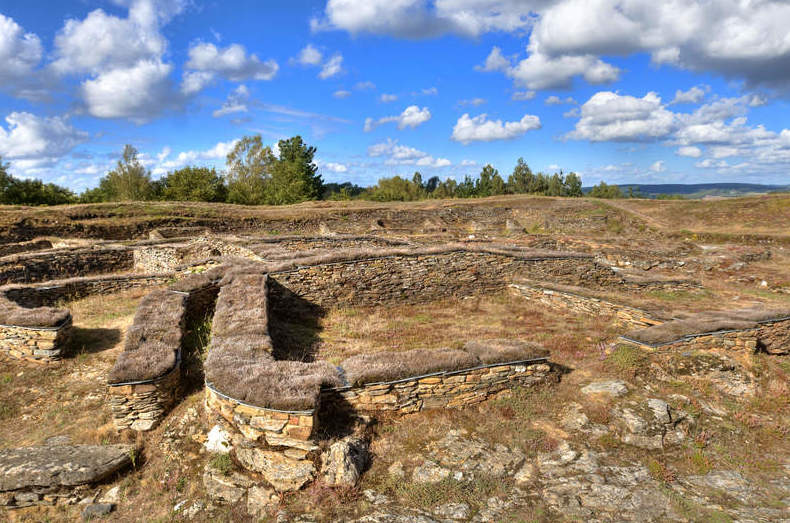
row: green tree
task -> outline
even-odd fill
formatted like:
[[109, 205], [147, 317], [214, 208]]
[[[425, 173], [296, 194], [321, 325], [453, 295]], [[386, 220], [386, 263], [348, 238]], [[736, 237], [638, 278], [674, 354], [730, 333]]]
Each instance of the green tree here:
[[225, 200], [227, 193], [222, 177], [217, 173], [215, 168], [188, 166], [169, 173], [161, 180], [161, 195], [164, 200], [219, 202]]
[[421, 188], [418, 189], [415, 183], [399, 176], [395, 176], [390, 178], [383, 178], [379, 179], [376, 185], [368, 189], [366, 194], [366, 198], [377, 201], [414, 201], [420, 199], [421, 195]]
[[528, 193], [532, 184], [534, 183], [534, 176], [529, 167], [526, 163], [523, 158], [519, 158], [515, 167], [512, 173], [508, 178], [507, 185], [509, 192], [516, 194], [521, 194]]
[[598, 185], [594, 186], [588, 194], [588, 196], [595, 198], [614, 199], [624, 198], [624, 196], [620, 188], [616, 185], [607, 185], [605, 182], [601, 181]]
[[271, 173], [276, 160], [269, 146], [264, 147], [260, 135], [246, 136], [237, 142], [233, 150], [226, 156], [226, 163], [228, 168], [227, 177], [227, 202], [249, 205], [266, 204], [268, 184], [271, 178]]
[[582, 180], [574, 171], [565, 176], [565, 190], [566, 196], [574, 197], [578, 197], [582, 196]]
[[149, 172], [144, 167], [139, 161], [137, 149], [128, 144], [123, 149], [122, 156], [115, 169], [109, 172], [99, 181], [99, 192], [103, 201], [131, 201], [150, 200], [155, 196]]
[[497, 170], [492, 165], [488, 164], [483, 167], [483, 168], [475, 184], [475, 196], [482, 197], [486, 197], [494, 194], [494, 178], [500, 178], [501, 179]]
[[299, 135], [278, 142], [279, 154], [279, 161], [276, 162], [272, 171], [271, 188], [266, 203], [279, 204], [289, 204], [309, 200], [315, 200], [321, 196], [323, 188], [323, 181], [314, 162], [316, 147], [305, 144]]
[[565, 196], [565, 184], [564, 177], [560, 174], [556, 173], [549, 179], [546, 194], [549, 196]]
[[436, 189], [432, 193], [433, 197], [441, 199], [444, 198], [452, 198], [456, 196], [456, 192], [458, 183], [453, 178], [449, 178], [442, 182], [438, 183]]
[[2, 162], [0, 157], [0, 203], [4, 204], [27, 205], [53, 205], [75, 203], [76, 197], [72, 191], [52, 183], [45, 183], [41, 180], [36, 179], [30, 180], [19, 180], [8, 172], [9, 165]]
[[528, 187], [528, 193], [535, 194], [546, 195], [548, 191], [549, 181], [548, 177], [544, 173], [539, 173], [533, 176]]
[[463, 181], [457, 184], [455, 190], [455, 196], [459, 198], [471, 198], [477, 196], [476, 182], [469, 175], [465, 176]]

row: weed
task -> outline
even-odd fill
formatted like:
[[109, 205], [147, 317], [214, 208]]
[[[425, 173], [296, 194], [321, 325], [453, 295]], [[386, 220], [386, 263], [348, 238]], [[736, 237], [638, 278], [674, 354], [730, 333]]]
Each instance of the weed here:
[[652, 477], [658, 481], [665, 483], [670, 483], [676, 480], [676, 474], [668, 468], [665, 462], [652, 458], [648, 460], [647, 467]]
[[231, 459], [228, 454], [223, 454], [220, 453], [213, 455], [209, 462], [210, 466], [221, 473], [226, 476], [230, 475], [233, 469], [233, 464]]
[[649, 358], [642, 349], [631, 345], [618, 345], [609, 355], [605, 362], [610, 369], [618, 373], [627, 377], [634, 377], [644, 372], [649, 364]]

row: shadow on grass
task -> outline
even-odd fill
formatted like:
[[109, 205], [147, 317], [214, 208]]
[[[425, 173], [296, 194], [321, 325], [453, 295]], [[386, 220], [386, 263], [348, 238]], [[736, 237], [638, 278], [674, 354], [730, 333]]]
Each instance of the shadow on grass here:
[[314, 361], [320, 340], [321, 324], [321, 318], [327, 313], [323, 308], [300, 297], [271, 278], [269, 284], [269, 331], [274, 349], [275, 359], [308, 362]]
[[121, 330], [113, 328], [91, 328], [73, 327], [69, 343], [69, 349], [67, 352], [67, 357], [74, 357], [84, 354], [92, 354], [113, 348], [121, 341]]

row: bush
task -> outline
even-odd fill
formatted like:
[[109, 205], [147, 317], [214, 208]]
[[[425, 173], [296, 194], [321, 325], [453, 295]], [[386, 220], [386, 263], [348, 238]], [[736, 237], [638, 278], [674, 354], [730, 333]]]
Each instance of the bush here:
[[225, 201], [227, 194], [227, 190], [221, 177], [214, 168], [188, 166], [170, 173], [161, 180], [161, 195], [164, 200], [218, 202]]

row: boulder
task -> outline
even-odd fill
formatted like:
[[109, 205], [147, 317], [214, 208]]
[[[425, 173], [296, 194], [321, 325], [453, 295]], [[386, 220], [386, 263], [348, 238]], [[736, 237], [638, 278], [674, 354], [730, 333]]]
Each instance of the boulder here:
[[133, 448], [131, 445], [59, 445], [53, 446], [26, 447], [0, 450], [0, 491], [18, 490], [34, 487], [51, 487], [74, 486], [97, 482], [130, 465]]
[[253, 484], [252, 480], [237, 472], [226, 475], [207, 464], [204, 470], [203, 479], [204, 486], [209, 497], [218, 502], [235, 503], [239, 501]]
[[236, 456], [240, 463], [247, 469], [261, 474], [278, 492], [293, 491], [298, 490], [312, 479], [315, 474], [315, 466], [310, 460], [298, 460], [290, 458], [279, 452], [267, 451], [256, 448], [238, 448], [236, 452]]
[[628, 392], [628, 388], [624, 382], [617, 380], [610, 380], [608, 381], [600, 381], [591, 383], [581, 389], [581, 393], [588, 395], [601, 394], [608, 395], [612, 397], [619, 397], [626, 394]]
[[322, 477], [325, 483], [330, 486], [336, 486], [351, 487], [355, 486], [368, 463], [368, 444], [364, 439], [352, 436], [333, 443], [324, 455], [322, 470]]

